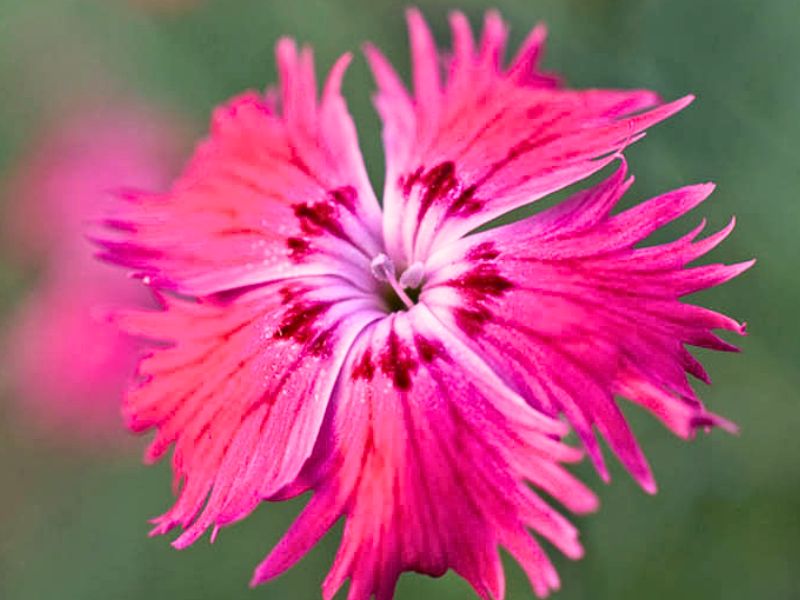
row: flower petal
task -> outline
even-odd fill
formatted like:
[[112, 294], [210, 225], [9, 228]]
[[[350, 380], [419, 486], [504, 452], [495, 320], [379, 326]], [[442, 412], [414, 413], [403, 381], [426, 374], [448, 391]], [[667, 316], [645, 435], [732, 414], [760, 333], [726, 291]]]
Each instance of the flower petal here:
[[724, 239], [732, 227], [698, 242], [699, 228], [674, 243], [640, 248], [635, 246], [649, 234], [702, 202], [714, 187], [709, 185], [691, 186], [670, 192], [614, 216], [609, 213], [631, 183], [623, 165], [612, 177], [553, 208], [520, 222], [471, 236], [430, 258], [429, 279], [420, 299], [534, 407], [548, 415], [563, 414], [570, 421], [604, 479], [609, 477], [592, 427], [596, 427], [643, 488], [655, 492], [655, 484], [646, 461], [613, 397], [622, 395], [650, 410], [678, 435], [689, 438], [698, 427], [721, 426], [730, 430], [735, 426], [705, 410], [688, 383], [686, 372], [707, 380], [704, 370], [685, 348], [685, 344], [725, 350], [734, 348], [712, 333], [713, 328], [744, 333], [743, 326], [722, 314], [680, 302], [682, 296], [720, 283], [740, 273], [753, 263], [729, 266], [715, 265], [686, 268], [687, 263], [704, 254]]
[[291, 39], [278, 42], [277, 53], [281, 83], [279, 98], [280, 110], [270, 98], [250, 91], [215, 111], [210, 137], [199, 146], [191, 163], [168, 194], [128, 194], [128, 207], [115, 217], [115, 233], [105, 233], [99, 242], [105, 249], [102, 257], [132, 268], [159, 286], [194, 295], [207, 295], [298, 275], [337, 273], [358, 280], [379, 248], [380, 211], [363, 166], [354, 127], [340, 92], [340, 84], [350, 57], [346, 54], [333, 66], [319, 104], [316, 95], [312, 56], [307, 48], [298, 53]]
[[173, 466], [176, 486], [181, 492], [173, 509], [157, 519], [154, 533], [163, 533], [178, 525], [189, 528], [174, 544], [178, 547], [188, 546], [211, 525], [220, 526], [246, 516], [261, 499], [272, 496], [295, 479], [312, 450], [338, 373], [354, 337], [366, 324], [381, 316], [372, 298], [359, 293], [335, 278], [307, 278], [303, 285], [295, 283], [263, 286], [224, 305], [164, 298], [164, 312], [132, 312], [116, 317], [127, 332], [169, 343], [152, 351], [140, 364], [138, 384], [129, 391], [124, 406], [130, 428], [140, 431], [154, 427], [157, 431], [145, 457], [155, 461], [174, 445]]
[[649, 91], [584, 90], [555, 89], [552, 78], [540, 74], [535, 67], [543, 45], [544, 28], [534, 29], [508, 70], [500, 64], [505, 41], [505, 26], [495, 12], [487, 13], [482, 40], [476, 49], [466, 18], [456, 12], [452, 19], [454, 52], [444, 84], [439, 79], [439, 58], [424, 20], [413, 9], [408, 14], [412, 50], [414, 90], [412, 98], [385, 58], [372, 46], [366, 48], [379, 90], [376, 103], [383, 121], [387, 163], [383, 229], [389, 254], [397, 263], [409, 264], [425, 260], [430, 253], [510, 210], [533, 201], [584, 178], [605, 166], [621, 148], [639, 138], [643, 131], [689, 104], [690, 96], [642, 114], [633, 114], [658, 103], [657, 96]]
[[425, 307], [419, 306], [407, 313], [399, 313], [370, 326], [357, 340], [342, 372], [330, 420], [314, 456], [322, 454], [314, 469], [314, 495], [300, 517], [254, 574], [253, 583], [260, 583], [280, 574], [301, 558], [341, 515], [347, 519], [339, 552], [323, 587], [323, 598], [331, 599], [347, 577], [351, 580], [348, 600], [390, 599], [400, 573], [411, 570], [439, 577], [451, 567], [470, 583], [481, 598], [503, 598], [504, 579], [497, 546], [503, 545], [525, 566], [535, 590], [541, 597], [560, 585], [555, 570], [528, 529], [544, 537], [573, 559], [582, 555], [577, 530], [526, 485], [529, 480], [575, 511], [594, 510], [595, 496], [558, 464], [579, 459], [580, 453], [553, 438], [551, 431], [563, 431], [562, 425], [517, 402], [517, 397], [484, 375], [485, 365], [441, 326]]

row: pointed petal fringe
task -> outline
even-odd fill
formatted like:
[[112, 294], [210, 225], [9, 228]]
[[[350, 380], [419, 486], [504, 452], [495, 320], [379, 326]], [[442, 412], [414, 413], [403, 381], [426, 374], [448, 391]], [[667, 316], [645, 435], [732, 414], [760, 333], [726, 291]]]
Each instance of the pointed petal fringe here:
[[701, 227], [675, 242], [651, 247], [637, 247], [652, 232], [688, 212], [708, 197], [714, 187], [708, 183], [672, 191], [613, 216], [610, 212], [631, 184], [624, 164], [606, 181], [528, 219], [469, 237], [430, 258], [428, 265], [428, 283], [420, 299], [535, 408], [552, 416], [563, 414], [572, 425], [604, 481], [609, 475], [593, 430], [597, 429], [640, 485], [650, 493], [657, 489], [652, 473], [613, 396], [623, 396], [653, 412], [675, 434], [688, 439], [699, 428], [715, 426], [735, 432], [735, 425], [706, 411], [686, 379], [687, 372], [708, 382], [708, 374], [684, 346], [693, 345], [722, 350], [736, 349], [711, 331], [719, 328], [743, 334], [743, 326], [723, 314], [680, 302], [682, 296], [726, 282], [751, 266], [752, 261], [733, 265], [686, 266], [719, 244], [730, 233], [733, 223], [717, 233], [697, 241]]
[[139, 364], [139, 381], [127, 394], [124, 410], [131, 428], [138, 431], [154, 428], [158, 430], [145, 455], [148, 461], [157, 460], [173, 445], [172, 463], [178, 499], [172, 509], [155, 520], [154, 534], [162, 534], [179, 525], [187, 529], [173, 544], [180, 549], [194, 542], [210, 526], [218, 527], [246, 517], [259, 502], [294, 482], [314, 446], [336, 380], [352, 340], [364, 326], [382, 315], [374, 308], [374, 300], [356, 292], [336, 279], [310, 280], [304, 286], [285, 284], [260, 288], [224, 305], [165, 298], [163, 312], [134, 312], [117, 315], [117, 322], [129, 333], [163, 342]]
[[383, 232], [389, 253], [397, 262], [410, 264], [425, 260], [431, 253], [506, 212], [572, 184], [603, 168], [612, 157], [627, 145], [637, 140], [646, 129], [676, 113], [693, 100], [689, 97], [658, 107], [658, 96], [648, 91], [585, 90], [577, 91], [555, 87], [553, 78], [539, 72], [537, 65], [546, 35], [542, 26], [534, 29], [508, 68], [501, 63], [508, 29], [496, 12], [488, 12], [477, 48], [466, 18], [459, 13], [452, 14], [453, 51], [444, 83], [440, 78], [440, 62], [444, 62], [421, 15], [413, 9], [408, 14], [413, 70], [413, 97], [407, 90], [386, 59], [372, 45], [365, 48], [378, 88], [376, 104], [384, 125], [383, 137], [387, 156], [387, 174], [384, 202]]
[[249, 91], [214, 111], [210, 137], [201, 144], [183, 174], [167, 194], [129, 193], [125, 207], [114, 217], [117, 227], [99, 236], [100, 257], [127, 267], [153, 285], [191, 295], [209, 295], [295, 276], [337, 273], [358, 283], [361, 273], [379, 249], [380, 209], [371, 189], [358, 147], [356, 132], [340, 92], [341, 80], [351, 56], [345, 54], [333, 67], [318, 103], [311, 50], [298, 51], [291, 39], [279, 40], [276, 52], [281, 82], [277, 107], [268, 97]]
[[594, 510], [597, 499], [559, 464], [579, 459], [581, 454], [553, 439], [548, 431], [561, 429], [560, 424], [527, 407], [499, 381], [487, 380], [479, 371], [487, 368], [421, 305], [412, 310], [381, 321], [364, 332], [353, 346], [337, 387], [330, 429], [318, 448], [327, 455], [315, 472], [315, 493], [303, 513], [253, 575], [255, 585], [278, 575], [302, 557], [332, 523], [344, 516], [345, 528], [339, 552], [323, 587], [323, 598], [331, 599], [346, 579], [350, 578], [349, 600], [391, 599], [399, 575], [408, 569], [439, 577], [450, 567], [466, 579], [482, 599], [501, 599], [504, 595], [504, 576], [497, 549], [504, 545], [524, 567], [537, 594], [543, 597], [560, 585], [557, 574], [531, 532], [547, 539], [572, 559], [582, 556], [577, 530], [526, 485], [527, 481], [542, 487], [557, 500], [580, 512]]

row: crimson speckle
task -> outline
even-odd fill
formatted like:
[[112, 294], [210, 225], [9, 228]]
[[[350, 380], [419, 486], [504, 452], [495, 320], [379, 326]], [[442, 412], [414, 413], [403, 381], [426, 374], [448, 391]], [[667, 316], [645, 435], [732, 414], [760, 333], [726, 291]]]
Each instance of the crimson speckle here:
[[300, 222], [301, 229], [305, 234], [313, 236], [319, 236], [326, 232], [330, 233], [337, 237], [345, 238], [346, 236], [339, 220], [337, 208], [330, 202], [324, 201], [313, 203], [305, 203], [294, 205], [294, 213]]
[[536, 104], [526, 109], [526, 117], [532, 120], [540, 118], [544, 114], [545, 110], [545, 106], [542, 104]]
[[419, 182], [424, 170], [422, 166], [420, 166], [414, 171], [398, 178], [398, 186], [401, 190], [405, 198], [408, 199], [415, 184]]
[[430, 339], [418, 334], [414, 336], [414, 342], [418, 353], [423, 362], [429, 363], [438, 358], [446, 358], [446, 352], [442, 343], [437, 340]]
[[375, 372], [375, 366], [372, 360], [371, 348], [367, 348], [359, 360], [355, 364], [351, 376], [353, 380], [362, 379], [367, 381], [371, 381]]
[[354, 213], [356, 209], [356, 205], [358, 197], [356, 189], [352, 186], [343, 186], [343, 187], [333, 190], [330, 195], [333, 202], [342, 206], [352, 213]]
[[489, 296], [496, 297], [502, 296], [506, 292], [514, 287], [513, 283], [501, 274], [495, 265], [483, 263], [477, 265], [459, 277], [449, 282], [451, 286], [462, 290], [471, 298], [477, 300], [481, 300]]
[[412, 189], [416, 186], [420, 188], [420, 206], [417, 219], [421, 221], [433, 205], [441, 203], [447, 206], [447, 215], [463, 217], [474, 214], [480, 210], [484, 202], [474, 197], [478, 186], [474, 185], [464, 186], [457, 176], [455, 163], [451, 161], [445, 161], [426, 171], [420, 166], [413, 172], [399, 179], [399, 185], [405, 197], [409, 197]]
[[458, 181], [455, 172], [455, 164], [451, 161], [446, 161], [434, 167], [420, 178], [420, 184], [423, 189], [421, 200], [421, 205], [418, 218], [421, 220], [433, 204], [433, 203], [447, 198], [454, 192], [458, 185]]
[[[485, 323], [491, 319], [491, 307], [496, 299], [502, 296], [514, 287], [513, 283], [501, 274], [496, 265], [492, 263], [480, 262], [459, 277], [448, 282], [448, 285], [461, 291], [464, 303], [455, 313], [456, 322], [462, 330], [471, 335], [479, 334]], [[487, 248], [483, 250], [489, 255], [493, 254], [493, 250]]]
[[480, 306], [475, 308], [466, 308], [460, 307], [455, 310], [454, 314], [456, 322], [461, 329], [469, 335], [473, 336], [479, 334], [482, 330], [484, 326], [491, 318], [491, 313], [485, 308]]
[[475, 197], [477, 186], [473, 184], [462, 191], [452, 203], [449, 207], [447, 212], [448, 216], [467, 217], [476, 214], [485, 206], [483, 201]]
[[380, 365], [382, 372], [391, 378], [395, 387], [399, 390], [406, 391], [412, 387], [412, 376], [416, 371], [418, 367], [418, 363], [414, 358], [410, 348], [401, 341], [393, 329], [387, 340], [387, 345], [380, 357]]
[[335, 343], [336, 329], [336, 324], [323, 330], [318, 331], [306, 345], [305, 350], [310, 354], [316, 357], [326, 357], [330, 356], [333, 347]]
[[295, 283], [282, 286], [278, 291], [281, 298], [281, 304], [286, 305], [310, 291], [309, 287]]
[[315, 321], [327, 311], [330, 307], [330, 303], [322, 302], [304, 302], [300, 301], [293, 304], [287, 309], [273, 337], [277, 339], [293, 339], [298, 342], [304, 344], [314, 339], [317, 333], [314, 327]]
[[286, 244], [289, 251], [289, 255], [292, 261], [297, 262], [301, 262], [308, 253], [310, 249], [310, 243], [306, 238], [291, 237], [287, 239]]
[[492, 241], [485, 241], [474, 247], [467, 253], [466, 258], [467, 260], [472, 262], [483, 261], [491, 261], [499, 257], [500, 253]]

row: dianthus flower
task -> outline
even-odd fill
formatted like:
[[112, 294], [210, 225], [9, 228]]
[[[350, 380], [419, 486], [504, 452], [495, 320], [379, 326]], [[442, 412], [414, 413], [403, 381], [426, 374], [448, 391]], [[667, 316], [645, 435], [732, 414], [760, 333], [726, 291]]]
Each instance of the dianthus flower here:
[[121, 186], [165, 188], [171, 175], [168, 165], [174, 162], [179, 136], [172, 120], [147, 108], [118, 107], [112, 110], [82, 111], [49, 128], [16, 168], [7, 189], [9, 202], [4, 225], [6, 246], [17, 261], [40, 271], [37, 281], [12, 317], [13, 324], [4, 343], [5, 363], [19, 407], [29, 419], [67, 439], [96, 442], [99, 438], [124, 440], [118, 400], [136, 362], [137, 352], [134, 342], [101, 316], [112, 307], [136, 305], [152, 308], [153, 303], [148, 293], [118, 270], [94, 260], [92, 244], [85, 238], [85, 223], [106, 214], [116, 203], [113, 192]]
[[[179, 497], [170, 511], [155, 520], [155, 534], [185, 528], [173, 545], [183, 549], [205, 533], [246, 517], [263, 499], [280, 500], [312, 491], [304, 511], [254, 574], [253, 584], [271, 579], [298, 561], [339, 518], [345, 519], [340, 549], [322, 589], [329, 600], [349, 577], [349, 599], [391, 599], [399, 575], [406, 570], [438, 576], [453, 568], [484, 598], [503, 598], [505, 582], [497, 548], [502, 545], [521, 563], [540, 597], [559, 586], [559, 578], [536, 539], [545, 538], [572, 559], [583, 554], [576, 529], [539, 496], [541, 490], [577, 514], [595, 509], [596, 496], [563, 468], [583, 453], [561, 440], [571, 425], [603, 478], [609, 478], [594, 431], [598, 431], [645, 491], [655, 491], [653, 476], [614, 399], [617, 394], [646, 407], [679, 436], [727, 422], [705, 410], [687, 382], [686, 373], [707, 379], [685, 344], [731, 350], [711, 329], [743, 330], [723, 314], [679, 302], [682, 296], [729, 280], [749, 265], [685, 267], [724, 239], [731, 227], [699, 241], [700, 227], [671, 244], [637, 247], [649, 234], [704, 201], [711, 185], [683, 187], [615, 215], [612, 210], [631, 183], [619, 153], [647, 128], [684, 108], [692, 98], [663, 105], [651, 91], [568, 90], [537, 68], [545, 31], [536, 27], [508, 67], [501, 62], [507, 30], [497, 14], [489, 12], [478, 44], [463, 14], [452, 15], [453, 54], [441, 56], [419, 12], [408, 14], [413, 64], [413, 95], [375, 47], [365, 47], [376, 81], [387, 163], [382, 206], [370, 186], [339, 86], [350, 56], [335, 62], [318, 101], [311, 52], [284, 38], [277, 44], [280, 90], [242, 95], [214, 112], [211, 132], [169, 194], [135, 196], [105, 245], [105, 257], [133, 269], [161, 294], [163, 311], [123, 313], [118, 320], [128, 332], [166, 342], [141, 361], [138, 383], [128, 393], [124, 409], [133, 430], [157, 430], [146, 457], [155, 461], [170, 449]], [[513, 210], [585, 178], [617, 161], [617, 169], [607, 180], [527, 219], [475, 233], [476, 229]]]

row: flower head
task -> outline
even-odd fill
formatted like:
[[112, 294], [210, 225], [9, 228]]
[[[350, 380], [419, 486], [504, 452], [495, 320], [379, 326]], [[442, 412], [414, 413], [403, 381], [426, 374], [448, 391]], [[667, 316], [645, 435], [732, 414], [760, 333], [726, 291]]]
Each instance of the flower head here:
[[[699, 229], [669, 245], [639, 247], [648, 234], [696, 206], [712, 191], [709, 184], [682, 188], [615, 215], [612, 210], [631, 182], [619, 152], [650, 127], [688, 105], [691, 97], [663, 105], [651, 91], [568, 90], [538, 68], [545, 30], [536, 27], [508, 67], [501, 61], [507, 29], [496, 13], [488, 12], [479, 42], [462, 14], [452, 15], [453, 49], [444, 62], [421, 15], [408, 12], [413, 62], [413, 92], [409, 92], [384, 57], [370, 45], [365, 50], [377, 82], [388, 171], [381, 206], [370, 185], [339, 87], [350, 56], [335, 63], [318, 99], [311, 52], [283, 39], [276, 47], [281, 87], [264, 95], [249, 92], [215, 111], [211, 134], [169, 193], [131, 196], [118, 235], [106, 239], [104, 257], [131, 268], [161, 292], [163, 311], [120, 314], [121, 326], [135, 334], [170, 343], [155, 349], [140, 363], [138, 384], [126, 395], [125, 412], [134, 430], [156, 429], [147, 457], [156, 460], [172, 447], [174, 473], [180, 492], [174, 507], [156, 520], [155, 534], [185, 527], [175, 546], [185, 548], [204, 533], [245, 517], [264, 499], [279, 500], [312, 491], [307, 507], [253, 576], [256, 584], [289, 569], [340, 517], [346, 520], [341, 545], [322, 592], [329, 599], [349, 577], [349, 599], [391, 598], [399, 574], [411, 570], [437, 576], [453, 568], [484, 598], [502, 598], [505, 585], [497, 547], [504, 546], [524, 567], [537, 594], [543, 596], [560, 585], [557, 574], [536, 539], [544, 537], [572, 559], [583, 554], [576, 529], [538, 495], [543, 491], [575, 513], [592, 511], [596, 496], [563, 468], [582, 454], [561, 440], [572, 426], [603, 478], [608, 476], [594, 431], [598, 431], [645, 490], [656, 489], [649, 468], [613, 397], [622, 395], [650, 410], [680, 436], [690, 437], [697, 427], [733, 426], [705, 410], [686, 381], [686, 373], [707, 378], [685, 344], [731, 350], [711, 329], [743, 330], [735, 320], [679, 301], [682, 296], [732, 278], [748, 265], [685, 267], [722, 240], [731, 228], [698, 241]], [[618, 168], [607, 180], [523, 221], [473, 234], [482, 225], [616, 163]]]
[[12, 250], [19, 261], [38, 268], [40, 277], [14, 317], [14, 324], [5, 343], [11, 383], [26, 413], [39, 423], [68, 438], [110, 438], [109, 432], [121, 433], [118, 399], [137, 357], [134, 342], [101, 316], [104, 310], [127, 305], [153, 306], [145, 290], [118, 271], [95, 260], [84, 230], [86, 223], [107, 213], [115, 203], [112, 192], [122, 186], [165, 186], [169, 178], [168, 166], [176, 154], [178, 135], [168, 118], [140, 108], [120, 108], [113, 111], [80, 113], [52, 128], [18, 167], [10, 186], [6, 239], [14, 241]]

